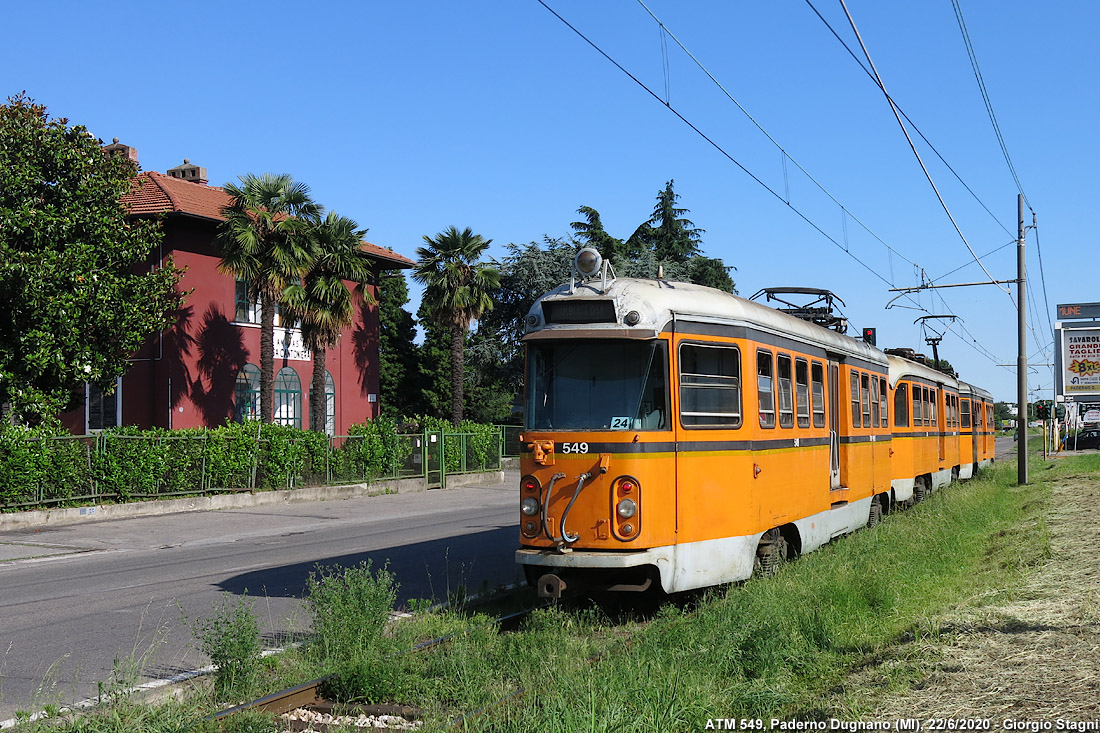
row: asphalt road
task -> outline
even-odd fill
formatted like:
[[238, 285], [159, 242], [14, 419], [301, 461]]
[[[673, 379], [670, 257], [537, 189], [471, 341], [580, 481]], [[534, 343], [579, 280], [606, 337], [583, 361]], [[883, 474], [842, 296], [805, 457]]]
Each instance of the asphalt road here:
[[516, 495], [518, 476], [509, 471], [503, 484], [430, 492], [118, 520], [0, 533], [0, 721], [20, 711], [35, 712], [47, 703], [66, 704], [96, 695], [100, 683], [128, 683], [168, 677], [206, 664], [189, 631], [194, 619], [210, 616], [216, 604], [247, 596], [271, 645], [294, 639], [309, 627], [301, 599], [307, 578], [317, 565], [353, 565], [370, 558], [376, 567], [388, 563], [400, 583], [400, 597], [441, 599], [462, 587], [472, 592], [518, 580], [513, 554], [518, 538]]

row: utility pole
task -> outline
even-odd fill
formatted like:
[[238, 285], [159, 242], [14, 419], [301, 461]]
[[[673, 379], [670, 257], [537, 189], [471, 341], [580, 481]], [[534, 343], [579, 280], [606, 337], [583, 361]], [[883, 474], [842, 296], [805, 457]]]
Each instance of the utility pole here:
[[1027, 433], [1028, 416], [1027, 405], [1027, 378], [1025, 286], [1025, 239], [1024, 196], [1018, 194], [1018, 238], [1017, 242], [1018, 288], [1018, 356], [1017, 362], [1018, 392], [1018, 438], [1017, 442], [1018, 464], [1018, 485], [1028, 484]]
[[[1024, 197], [1021, 192], [1018, 196], [1018, 226], [1017, 253], [1018, 275], [1016, 280], [993, 280], [982, 282], [947, 284], [938, 284], [924, 283], [918, 286], [902, 288], [890, 288], [889, 292], [898, 292], [902, 294], [891, 300], [885, 307], [889, 308], [893, 302], [907, 293], [927, 289], [951, 287], [964, 287], [980, 285], [996, 285], [1016, 283], [1018, 287], [1018, 357], [1017, 361], [1018, 395], [1018, 436], [1017, 440], [1018, 460], [1018, 484], [1023, 485], [1028, 483], [1027, 449], [1028, 395], [1027, 391], [1026, 320], [1025, 294], [1026, 290], [1025, 249]], [[929, 316], [926, 318], [942, 318], [948, 316]]]

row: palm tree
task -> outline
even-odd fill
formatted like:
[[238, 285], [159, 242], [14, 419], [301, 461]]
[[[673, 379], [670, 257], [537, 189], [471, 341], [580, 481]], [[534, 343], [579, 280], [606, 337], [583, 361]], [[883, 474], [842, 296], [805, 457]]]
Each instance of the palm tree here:
[[298, 281], [309, 263], [311, 244], [307, 234], [308, 220], [318, 217], [322, 209], [310, 199], [308, 187], [286, 175], [265, 174], [258, 176], [250, 174], [240, 177], [241, 185], [227, 184], [224, 189], [233, 199], [221, 210], [225, 219], [218, 237], [222, 258], [218, 268], [248, 282], [250, 300], [259, 299], [261, 306], [260, 385], [260, 416], [262, 422], [271, 423], [273, 418], [274, 346], [274, 313], [287, 285]]
[[461, 232], [452, 226], [434, 238], [424, 236], [425, 246], [417, 249], [418, 260], [413, 272], [413, 278], [426, 286], [423, 299], [436, 321], [451, 330], [452, 423], [457, 426], [461, 423], [463, 414], [464, 338], [471, 322], [493, 307], [490, 291], [500, 286], [500, 275], [498, 270], [477, 260], [492, 242], [474, 234], [469, 227]]
[[[353, 323], [355, 301], [373, 304], [375, 300], [365, 286], [375, 275], [370, 260], [360, 247], [365, 233], [354, 220], [329, 212], [324, 219], [314, 222], [310, 232], [313, 247], [312, 260], [302, 282], [289, 285], [285, 292], [285, 303], [289, 314], [301, 322], [303, 340], [313, 354], [313, 368], [310, 393], [310, 430], [324, 433], [327, 420], [325, 395], [326, 351], [336, 345], [343, 330]], [[349, 291], [345, 281], [356, 283], [354, 291]]]

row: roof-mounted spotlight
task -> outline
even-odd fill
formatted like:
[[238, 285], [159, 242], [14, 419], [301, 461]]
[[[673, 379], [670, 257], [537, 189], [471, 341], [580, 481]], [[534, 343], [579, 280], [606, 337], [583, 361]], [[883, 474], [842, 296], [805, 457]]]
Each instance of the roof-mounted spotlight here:
[[614, 271], [609, 262], [604, 260], [599, 251], [592, 247], [585, 247], [576, 253], [573, 262], [573, 271], [571, 279], [569, 292], [573, 293], [577, 284], [599, 277], [602, 281], [599, 292], [605, 292], [607, 288], [607, 281], [615, 277]]
[[602, 257], [597, 249], [590, 247], [585, 247], [575, 254], [573, 264], [574, 270], [578, 278], [583, 279], [595, 276], [599, 273], [603, 262]]

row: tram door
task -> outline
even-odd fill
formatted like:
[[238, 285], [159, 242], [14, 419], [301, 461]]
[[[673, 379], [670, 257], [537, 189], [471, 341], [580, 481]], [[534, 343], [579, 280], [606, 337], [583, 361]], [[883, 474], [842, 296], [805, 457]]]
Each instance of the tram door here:
[[943, 468], [943, 464], [946, 456], [947, 424], [946, 393], [941, 385], [937, 385], [934, 398], [936, 420], [935, 425], [938, 436], [938, 441], [940, 468]]
[[972, 461], [974, 465], [974, 470], [977, 471], [978, 457], [978, 447], [979, 435], [984, 442], [984, 435], [981, 435], [980, 423], [984, 420], [984, 405], [976, 400], [971, 400], [972, 455]]
[[828, 404], [830, 435], [830, 486], [832, 490], [842, 487], [839, 454], [839, 434], [840, 430], [838, 401], [839, 397], [839, 366], [837, 362], [829, 360], [828, 365]]

